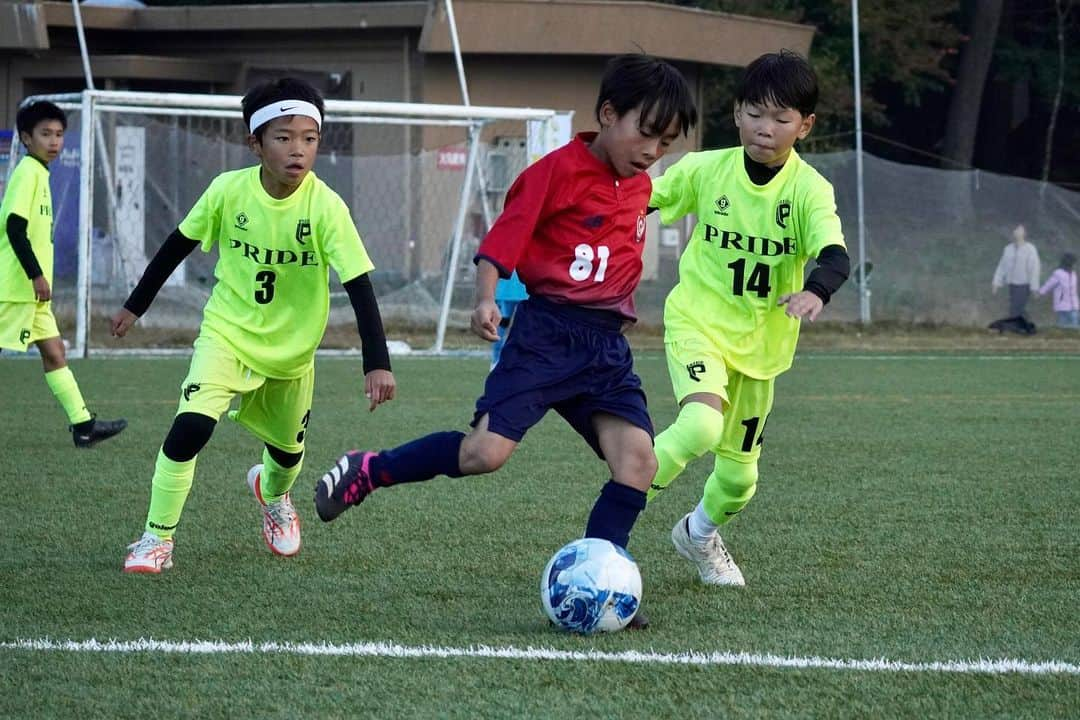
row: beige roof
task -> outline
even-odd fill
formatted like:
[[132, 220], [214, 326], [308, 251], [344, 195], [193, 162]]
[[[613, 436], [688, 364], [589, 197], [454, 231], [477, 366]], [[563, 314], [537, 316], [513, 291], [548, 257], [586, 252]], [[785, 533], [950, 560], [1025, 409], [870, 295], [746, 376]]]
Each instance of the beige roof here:
[[[463, 53], [502, 54], [608, 55], [641, 50], [664, 58], [700, 63], [742, 66], [763, 52], [788, 48], [807, 55], [815, 29], [810, 26], [656, 3], [625, 0], [455, 0], [454, 9]], [[188, 32], [277, 30], [340, 30], [400, 27], [421, 29], [420, 51], [444, 54], [452, 50], [445, 6], [441, 1], [407, 0], [400, 2], [315, 3], [257, 5], [149, 7], [145, 8], [82, 6], [83, 25], [89, 30]], [[73, 27], [74, 15], [70, 2], [0, 3], [0, 48], [44, 49], [48, 47], [48, 27]]]
[[[763, 53], [786, 48], [807, 55], [815, 29], [811, 26], [694, 9], [659, 3], [624, 0], [455, 0], [453, 6], [462, 52], [472, 53], [609, 55], [640, 50], [664, 58], [702, 63], [742, 66]], [[451, 52], [452, 48], [445, 7], [442, 3], [434, 3], [421, 33], [420, 50], [428, 52]]]

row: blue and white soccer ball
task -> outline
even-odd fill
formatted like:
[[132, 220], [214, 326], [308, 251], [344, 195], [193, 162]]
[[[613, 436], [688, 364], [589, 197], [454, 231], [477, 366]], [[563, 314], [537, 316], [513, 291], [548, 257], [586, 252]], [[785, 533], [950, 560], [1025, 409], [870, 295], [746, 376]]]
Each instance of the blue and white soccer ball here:
[[625, 550], [606, 540], [591, 538], [574, 540], [556, 552], [545, 567], [540, 584], [542, 606], [546, 614], [557, 627], [576, 633], [613, 632], [621, 629], [629, 623], [639, 608], [642, 591], [641, 577], [637, 564]]

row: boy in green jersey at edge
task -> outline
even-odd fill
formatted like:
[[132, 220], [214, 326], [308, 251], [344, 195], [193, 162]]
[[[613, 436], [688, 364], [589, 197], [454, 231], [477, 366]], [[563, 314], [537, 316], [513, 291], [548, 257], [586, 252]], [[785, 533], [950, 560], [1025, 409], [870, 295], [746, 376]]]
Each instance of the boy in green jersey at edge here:
[[[650, 500], [667, 487], [690, 461], [711, 451], [716, 459], [699, 504], [673, 527], [672, 539], [678, 553], [697, 566], [702, 583], [742, 587], [746, 582], [716, 530], [743, 510], [755, 492], [763, 433], [773, 402], [774, 378], [791, 366], [802, 318], [813, 322], [850, 271], [832, 186], [793, 150], [795, 142], [806, 137], [813, 128], [818, 91], [816, 75], [805, 59], [789, 51], [762, 55], [748, 66], [737, 90], [734, 115], [742, 146], [687, 154], [654, 183], [649, 207], [658, 209], [665, 224], [694, 212], [699, 220], [679, 264], [679, 281], [665, 301], [665, 345], [669, 372], [680, 409], [677, 420], [654, 440], [658, 470], [649, 493]], [[818, 263], [804, 283], [804, 266], [811, 257]]]
[[87, 408], [76, 380], [67, 364], [65, 348], [51, 307], [53, 276], [53, 213], [48, 166], [62, 151], [67, 121], [64, 112], [52, 102], [38, 101], [21, 108], [16, 115], [17, 136], [29, 153], [17, 165], [6, 188], [0, 208], [0, 348], [25, 352], [31, 344], [36, 344], [42, 360], [46, 382], [68, 416], [75, 447], [87, 448], [122, 431], [127, 423], [122, 419], [113, 421], [99, 420]]
[[124, 572], [157, 573], [172, 567], [173, 535], [193, 480], [196, 458], [235, 395], [240, 395], [239, 409], [228, 414], [266, 444], [261, 462], [250, 469], [246, 479], [263, 512], [263, 540], [276, 555], [291, 556], [300, 551], [300, 525], [289, 492], [300, 471], [313, 391], [315, 351], [326, 329], [329, 309], [329, 267], [336, 269], [355, 311], [362, 343], [365, 390], [371, 410], [394, 396], [395, 385], [378, 308], [368, 274], [373, 268], [344, 201], [311, 171], [319, 145], [324, 103], [317, 91], [304, 81], [287, 78], [254, 87], [241, 101], [249, 145], [261, 164], [218, 175], [150, 262], [143, 277], [112, 321], [112, 334], [122, 337], [146, 310], [170, 274], [197, 246], [207, 253], [217, 244], [216, 283], [207, 304], [186, 380], [182, 383], [178, 412], [157, 457], [143, 537], [128, 547]]

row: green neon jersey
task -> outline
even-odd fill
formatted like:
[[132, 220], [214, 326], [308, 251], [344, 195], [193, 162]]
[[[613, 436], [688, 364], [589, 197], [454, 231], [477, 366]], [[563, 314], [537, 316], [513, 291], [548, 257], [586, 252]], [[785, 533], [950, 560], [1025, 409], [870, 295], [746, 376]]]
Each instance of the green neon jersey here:
[[52, 287], [53, 279], [52, 205], [48, 169], [46, 165], [28, 154], [19, 161], [6, 187], [0, 209], [0, 302], [34, 302], [35, 298], [32, 282], [27, 276], [7, 236], [7, 217], [13, 213], [27, 220], [27, 234], [31, 248], [46, 280]]
[[186, 237], [200, 241], [204, 253], [218, 244], [219, 258], [215, 267], [216, 282], [204, 311], [201, 334], [216, 336], [232, 348], [243, 364], [272, 379], [301, 377], [312, 364], [315, 351], [325, 331], [329, 312], [329, 267], [333, 267], [343, 283], [374, 269], [344, 201], [311, 171], [289, 197], [278, 200], [267, 194], [259, 180], [260, 166], [221, 174], [214, 180], [178, 228]]
[[755, 185], [745, 171], [742, 147], [687, 154], [654, 182], [650, 206], [658, 208], [665, 225], [693, 212], [698, 221], [679, 263], [679, 281], [665, 302], [665, 339], [672, 342], [701, 336], [721, 351], [729, 365], [743, 374], [760, 379], [772, 378], [790, 367], [798, 338], [800, 321], [788, 317], [777, 301], [781, 296], [803, 290], [805, 264], [828, 245], [845, 245], [831, 184], [792, 151], [782, 170], [765, 185]]

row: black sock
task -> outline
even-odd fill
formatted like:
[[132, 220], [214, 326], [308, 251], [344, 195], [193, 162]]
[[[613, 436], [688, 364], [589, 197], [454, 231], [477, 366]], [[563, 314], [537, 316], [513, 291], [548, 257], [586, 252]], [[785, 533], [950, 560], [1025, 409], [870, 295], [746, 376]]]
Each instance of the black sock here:
[[630, 532], [639, 514], [646, 507], [646, 493], [628, 486], [617, 483], [613, 480], [609, 480], [602, 489], [599, 497], [593, 507], [586, 528], [585, 537], [605, 539], [625, 549], [628, 543]]
[[381, 487], [396, 484], [423, 481], [442, 475], [453, 477], [462, 477], [458, 460], [460, 447], [465, 436], [462, 432], [448, 431], [430, 434], [389, 450], [384, 450], [371, 460], [370, 471], [373, 484]]

